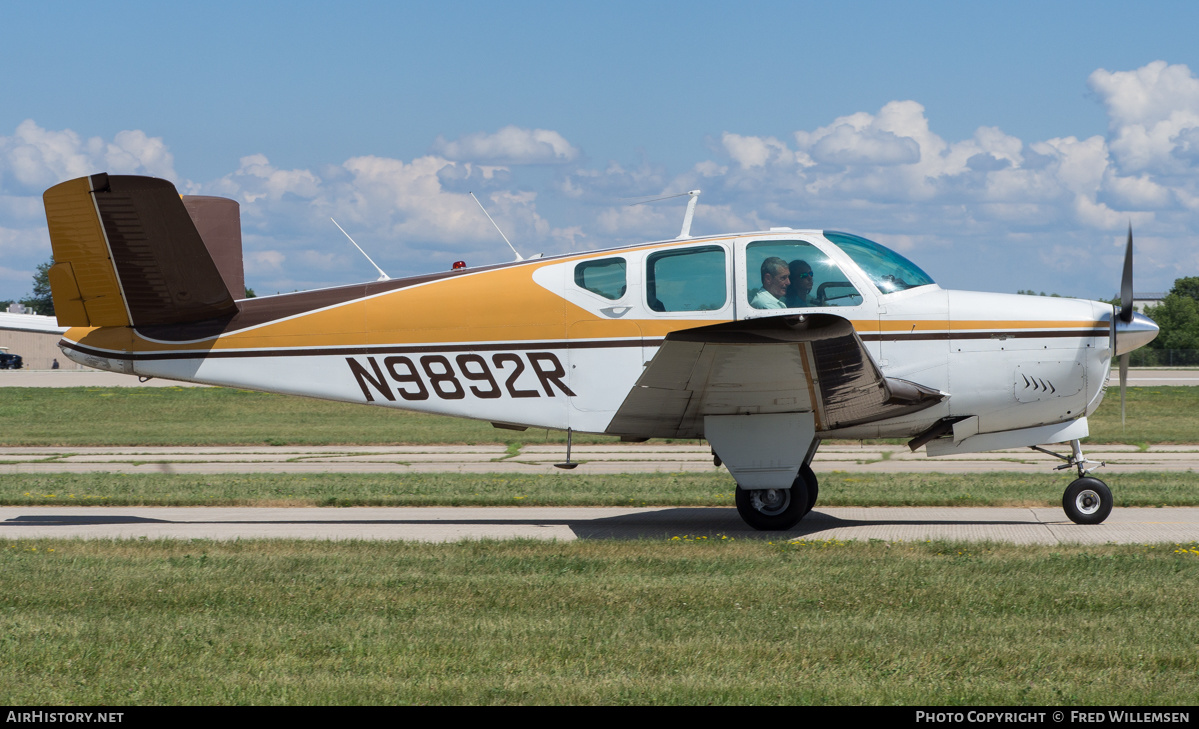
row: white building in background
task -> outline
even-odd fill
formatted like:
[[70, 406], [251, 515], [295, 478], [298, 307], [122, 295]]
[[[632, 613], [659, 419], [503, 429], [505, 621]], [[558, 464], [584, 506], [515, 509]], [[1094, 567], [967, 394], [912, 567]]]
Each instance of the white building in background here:
[[[17, 303], [9, 307], [9, 312], [0, 312], [0, 347], [6, 347], [9, 354], [21, 355], [25, 369], [51, 369], [53, 363], [56, 359], [62, 369], [89, 369], [67, 359], [56, 345], [67, 328], [59, 326], [56, 317], [24, 313], [13, 313], [14, 309], [25, 309]], [[3, 386], [3, 372], [0, 372], [0, 386]]]
[[1167, 294], [1166, 292], [1144, 292], [1142, 293], [1134, 293], [1133, 302], [1133, 306], [1134, 310], [1141, 313], [1145, 312], [1146, 307], [1160, 306]]

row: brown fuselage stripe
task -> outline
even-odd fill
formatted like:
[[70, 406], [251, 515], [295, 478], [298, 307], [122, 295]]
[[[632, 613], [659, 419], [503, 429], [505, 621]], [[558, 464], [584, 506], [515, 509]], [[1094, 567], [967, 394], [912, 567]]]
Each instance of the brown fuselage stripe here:
[[92, 349], [76, 343], [60, 340], [60, 347], [67, 347], [87, 355], [109, 358], [138, 361], [206, 358], [240, 358], [253, 357], [411, 354], [490, 351], [527, 351], [531, 350], [621, 348], [661, 345], [663, 338], [650, 339], [615, 340], [605, 341], [569, 341], [457, 344], [352, 346], [325, 348], [225, 351], [207, 351], [144, 353], [123, 353]]
[[[233, 351], [211, 350], [195, 350], [188, 352], [146, 352], [130, 353], [99, 350], [65, 340], [60, 341], [60, 345], [90, 356], [136, 361], [212, 358], [250, 358], [254, 357], [407, 354], [490, 351], [517, 351], [559, 349], [598, 349], [661, 346], [664, 338], [648, 338], [599, 341], [560, 341], [463, 344], [379, 345], [294, 349], [264, 349]], [[1004, 339], [1044, 339], [1108, 337], [1108, 330], [1064, 330], [1039, 332], [967, 333], [917, 333], [859, 334], [861, 341], [902, 341]]]
[[918, 341], [941, 340], [980, 340], [993, 339], [999, 341], [1010, 339], [1109, 337], [1111, 330], [1105, 329], [1041, 331], [1010, 331], [996, 332], [992, 331], [974, 332], [924, 332], [879, 334], [875, 333], [859, 333], [859, 337], [864, 341], [892, 341], [905, 340]]

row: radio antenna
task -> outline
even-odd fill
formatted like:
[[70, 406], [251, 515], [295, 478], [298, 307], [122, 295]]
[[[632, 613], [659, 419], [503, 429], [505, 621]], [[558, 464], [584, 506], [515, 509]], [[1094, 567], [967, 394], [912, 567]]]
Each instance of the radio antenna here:
[[685, 239], [691, 237], [690, 230], [694, 212], [697, 202], [698, 196], [702, 191], [697, 189], [681, 193], [659, 197], [649, 199], [630, 204], [630, 206], [640, 205], [663, 200], [671, 199], [684, 196], [690, 196], [680, 233], [676, 239]]
[[377, 281], [384, 281], [391, 280], [389, 276], [384, 272], [354, 240], [337, 222], [332, 216], [330, 219], [334, 224], [350, 241], [371, 264], [379, 273], [380, 275]]
[[521, 261], [525, 260], [514, 247], [486, 210], [482, 204], [472, 192], [469, 192], [470, 195], [478, 205], [488, 219], [496, 229], [515, 255], [517, 261]]

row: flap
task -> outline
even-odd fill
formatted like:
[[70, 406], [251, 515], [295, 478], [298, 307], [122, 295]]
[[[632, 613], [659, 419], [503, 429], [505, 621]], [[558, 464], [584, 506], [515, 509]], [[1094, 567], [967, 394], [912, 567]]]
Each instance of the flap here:
[[915, 383], [883, 377], [848, 320], [830, 313], [752, 319], [677, 331], [669, 334], [617, 412], [606, 432], [619, 435], [686, 438], [703, 437], [703, 417], [714, 415], [813, 412], [818, 432], [891, 418], [930, 407], [948, 395]]

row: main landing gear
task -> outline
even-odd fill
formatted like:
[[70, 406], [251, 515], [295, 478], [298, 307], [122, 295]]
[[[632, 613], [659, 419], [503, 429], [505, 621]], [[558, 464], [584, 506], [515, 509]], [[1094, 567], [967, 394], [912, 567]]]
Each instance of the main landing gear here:
[[704, 416], [704, 435], [711, 445], [716, 466], [723, 463], [736, 482], [736, 504], [740, 516], [752, 528], [765, 531], [779, 531], [793, 528], [815, 504], [818, 492], [817, 478], [809, 466], [821, 442], [816, 436], [815, 417], [813, 412], [757, 414], [710, 415]]
[[795, 526], [815, 505], [818, 495], [818, 479], [807, 463], [801, 466], [797, 476], [789, 489], [744, 489], [738, 485], [736, 489], [736, 503], [739, 515], [752, 528], [762, 531], [776, 531], [787, 530]]
[[1079, 477], [1068, 486], [1064, 493], [1062, 501], [1063, 509], [1070, 520], [1078, 524], [1100, 524], [1107, 518], [1113, 508], [1113, 498], [1110, 490], [1104, 482], [1087, 474], [1107, 464], [1086, 459], [1081, 450], [1080, 443], [1078, 439], [1071, 441], [1072, 451], [1071, 456], [1064, 456], [1037, 446], [1029, 446], [1034, 450], [1051, 455], [1067, 462], [1054, 468], [1060, 470], [1073, 467], [1077, 469]]

